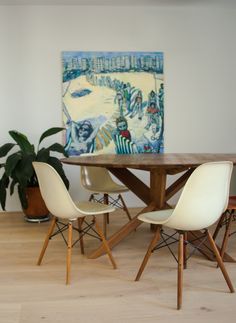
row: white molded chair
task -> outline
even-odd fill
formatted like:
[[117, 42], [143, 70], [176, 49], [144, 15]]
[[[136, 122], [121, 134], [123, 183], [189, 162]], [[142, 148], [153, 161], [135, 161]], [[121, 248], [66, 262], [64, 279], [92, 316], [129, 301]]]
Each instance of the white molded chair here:
[[[106, 240], [102, 231], [96, 220], [95, 215], [104, 214], [104, 212], [113, 212], [115, 209], [109, 206], [93, 202], [82, 202], [74, 203], [61, 178], [53, 167], [43, 162], [33, 162], [33, 166], [35, 170], [38, 180], [41, 193], [47, 207], [50, 212], [53, 216], [52, 222], [47, 235], [41, 252], [37, 264], [40, 265], [44, 255], [50, 239], [57, 234], [61, 233], [63, 238], [66, 243], [67, 247], [66, 281], [66, 285], [70, 283], [71, 251], [72, 247], [79, 241], [80, 243], [81, 253], [84, 254], [83, 236], [88, 233], [89, 230], [92, 230], [92, 235], [100, 239], [103, 243], [114, 269], [116, 268], [116, 264]], [[79, 237], [73, 244], [72, 239], [72, 231], [75, 230], [79, 233]], [[85, 216], [92, 216], [92, 222], [88, 223]], [[68, 229], [68, 240], [64, 237], [63, 232]], [[78, 221], [78, 228], [72, 225], [76, 221]], [[55, 226], [56, 226], [58, 231], [54, 232]], [[84, 222], [86, 226], [82, 228]], [[63, 224], [60, 220], [64, 220]]]
[[[93, 193], [90, 196], [89, 201], [94, 201], [102, 203], [119, 208], [124, 210], [127, 216], [130, 221], [132, 220], [128, 209], [121, 194], [122, 193], [130, 191], [126, 186], [116, 183], [112, 178], [109, 172], [106, 168], [89, 166], [81, 166], [81, 183], [84, 189]], [[103, 221], [104, 229], [104, 233], [106, 237], [106, 224], [109, 223], [109, 212], [104, 215], [104, 223]], [[91, 156], [95, 154], [83, 154], [80, 156]], [[112, 197], [113, 194], [118, 194], [117, 198]], [[103, 194], [100, 199], [99, 194]]]
[[138, 282], [151, 254], [155, 249], [160, 238], [160, 230], [162, 226], [174, 229], [179, 233], [178, 262], [178, 281], [177, 304], [177, 309], [180, 309], [182, 305], [182, 288], [184, 260], [186, 250], [183, 244], [188, 242], [184, 240], [188, 231], [200, 230], [204, 230], [205, 235], [208, 239], [225, 279], [231, 292], [234, 292], [234, 289], [223, 263], [222, 259], [211, 235], [207, 228], [217, 221], [225, 210], [228, 202], [230, 181], [233, 165], [231, 162], [226, 161], [218, 162], [206, 163], [196, 168], [188, 180], [183, 190], [175, 209], [171, 209], [151, 212], [142, 214], [138, 217], [140, 221], [157, 225], [155, 234], [149, 246], [145, 256], [135, 279]]

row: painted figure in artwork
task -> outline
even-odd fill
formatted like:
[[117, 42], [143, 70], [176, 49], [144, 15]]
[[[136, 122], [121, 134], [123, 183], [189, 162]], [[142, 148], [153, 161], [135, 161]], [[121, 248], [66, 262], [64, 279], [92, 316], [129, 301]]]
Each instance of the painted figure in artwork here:
[[126, 84], [124, 84], [123, 89], [125, 103], [126, 109], [126, 114], [130, 113], [131, 111], [131, 107], [130, 109], [131, 103], [131, 87], [129, 82]]
[[113, 133], [113, 138], [115, 145], [117, 154], [125, 154], [138, 153], [137, 148], [135, 144], [132, 140], [130, 131], [128, 129], [128, 123], [125, 117], [118, 117], [116, 120], [116, 128]]
[[160, 87], [158, 94], [159, 103], [160, 111], [163, 118], [164, 112], [164, 84], [162, 83], [161, 82]]
[[141, 120], [142, 120], [143, 114], [143, 110], [142, 105], [143, 99], [142, 92], [140, 89], [135, 97], [135, 100], [134, 104], [130, 118], [133, 118], [137, 113], [138, 115], [138, 119]]
[[70, 143], [66, 149], [66, 150], [77, 152], [74, 154], [79, 155], [85, 153], [93, 152], [94, 148], [94, 142], [98, 129], [94, 129], [90, 121], [86, 120], [82, 122], [76, 122], [72, 121], [68, 123], [69, 130], [68, 133], [69, 138], [68, 139], [68, 143]]
[[119, 111], [119, 115], [122, 116], [123, 116], [123, 93], [121, 89], [119, 88], [117, 91], [115, 98], [115, 103], [118, 103]]
[[144, 134], [145, 138], [147, 139], [149, 151], [146, 152], [156, 153], [159, 153], [160, 151], [161, 146], [160, 135], [161, 132], [159, 126], [155, 123], [154, 122], [151, 126], [150, 130]]
[[149, 106], [148, 106], [146, 110], [147, 120], [147, 124], [144, 128], [148, 130], [153, 123], [157, 124], [159, 123], [160, 113], [159, 115], [160, 110], [157, 107], [156, 103], [152, 102], [151, 102]]
[[116, 119], [116, 127], [117, 127], [115, 131], [114, 130], [114, 134], [117, 134], [121, 136], [127, 138], [125, 139], [131, 140], [131, 135], [129, 130], [128, 129], [128, 124], [126, 118], [122, 117], [120, 117]]
[[153, 90], [149, 93], [148, 98], [148, 106], [150, 106], [151, 104], [155, 104], [153, 105], [157, 106], [157, 98], [156, 94]]

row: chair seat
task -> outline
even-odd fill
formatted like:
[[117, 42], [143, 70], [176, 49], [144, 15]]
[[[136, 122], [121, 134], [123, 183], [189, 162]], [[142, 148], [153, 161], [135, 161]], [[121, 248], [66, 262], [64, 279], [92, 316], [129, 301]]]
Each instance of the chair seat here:
[[[119, 193], [128, 192], [129, 190], [126, 186], [122, 185], [120, 185], [114, 182], [112, 183], [107, 183], [105, 182], [102, 186], [100, 185], [99, 184], [97, 188], [96, 182], [95, 184], [94, 182], [92, 186], [87, 188], [88, 189], [93, 192], [96, 193], [108, 194]], [[101, 180], [102, 182], [102, 179]]]
[[[109, 213], [115, 211], [115, 208], [108, 205], [103, 204], [94, 202], [84, 201], [83, 202], [79, 202], [75, 203], [77, 207], [80, 211], [86, 215], [90, 215], [99, 214]], [[81, 216], [83, 216], [82, 214]]]
[[144, 222], [154, 224], [166, 224], [164, 223], [168, 222], [169, 218], [172, 214], [174, 210], [172, 209], [166, 209], [168, 210], [163, 210], [150, 212], [141, 214], [138, 217], [138, 219]]

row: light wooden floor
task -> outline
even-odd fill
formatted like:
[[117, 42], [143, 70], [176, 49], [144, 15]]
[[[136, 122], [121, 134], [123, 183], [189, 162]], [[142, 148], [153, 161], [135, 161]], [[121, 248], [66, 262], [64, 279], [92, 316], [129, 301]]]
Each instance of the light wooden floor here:
[[[208, 261], [198, 254], [189, 260], [188, 269], [184, 271], [184, 287], [183, 308], [180, 312], [176, 310], [176, 263], [167, 250], [162, 249], [153, 255], [140, 281], [134, 283], [134, 279], [152, 235], [147, 225], [143, 225], [115, 248], [113, 253], [119, 268], [114, 271], [105, 255], [95, 260], [90, 260], [80, 255], [78, 245], [73, 249], [72, 264], [72, 281], [70, 286], [65, 286], [65, 247], [64, 242], [57, 238], [50, 243], [43, 264], [39, 267], [35, 265], [49, 223], [35, 224], [25, 222], [21, 214], [0, 214], [0, 323], [68, 323], [159, 322], [163, 323], [176, 322], [235, 322], [236, 312], [236, 294], [230, 294], [219, 269], [215, 269], [215, 264]], [[118, 228], [127, 221], [124, 215], [113, 214], [111, 218], [110, 233]], [[227, 263], [227, 269], [236, 288], [236, 263]], [[86, 254], [91, 251], [97, 246], [97, 242], [88, 237], [86, 241]], [[230, 254], [236, 258], [236, 236], [233, 236], [229, 243]]]

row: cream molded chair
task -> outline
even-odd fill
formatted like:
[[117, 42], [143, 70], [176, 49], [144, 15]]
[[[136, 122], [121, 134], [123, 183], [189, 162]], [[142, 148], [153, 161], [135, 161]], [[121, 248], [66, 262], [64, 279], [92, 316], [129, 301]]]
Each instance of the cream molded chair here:
[[[122, 193], [130, 191], [126, 186], [118, 184], [119, 183], [114, 182], [109, 172], [106, 168], [89, 166], [81, 166], [81, 183], [83, 188], [93, 193], [90, 195], [89, 201], [94, 201], [116, 207], [124, 210], [129, 220], [131, 221], [131, 217], [128, 209], [121, 194]], [[106, 237], [106, 224], [109, 223], [109, 212], [104, 215], [104, 233]], [[118, 194], [118, 198], [113, 198], [111, 195], [114, 194]], [[83, 154], [81, 156], [92, 156], [95, 154]], [[102, 197], [96, 196], [102, 193]]]
[[[38, 180], [41, 193], [46, 205], [53, 217], [52, 222], [47, 235], [41, 252], [37, 264], [40, 265], [44, 255], [50, 239], [60, 232], [67, 246], [66, 282], [66, 285], [70, 283], [71, 251], [72, 248], [79, 240], [82, 254], [84, 253], [83, 236], [88, 233], [88, 231], [92, 230], [92, 235], [102, 241], [112, 264], [114, 269], [116, 268], [116, 264], [106, 240], [102, 231], [96, 220], [95, 215], [104, 214], [104, 212], [113, 212], [115, 209], [109, 206], [93, 202], [84, 202], [74, 203], [61, 178], [53, 167], [43, 162], [33, 162], [33, 166], [35, 170]], [[75, 230], [79, 233], [79, 237], [73, 244], [72, 239], [72, 231]], [[64, 237], [63, 232], [68, 229], [68, 240]], [[92, 216], [91, 223], [87, 223], [86, 216]], [[73, 226], [74, 221], [78, 221], [78, 228]], [[54, 233], [55, 226], [57, 227], [57, 231]], [[85, 223], [85, 227], [82, 228], [83, 223]], [[62, 219], [65, 223], [61, 222]]]
[[135, 281], [139, 280], [143, 271], [152, 252], [155, 250], [160, 238], [160, 230], [162, 226], [174, 229], [179, 233], [178, 264], [178, 281], [177, 304], [177, 308], [180, 309], [182, 305], [182, 290], [183, 276], [184, 256], [185, 245], [188, 241], [184, 241], [188, 231], [200, 230], [204, 230], [204, 236], [208, 238], [209, 242], [226, 281], [231, 292], [233, 293], [234, 289], [226, 270], [224, 264], [210, 232], [207, 228], [217, 221], [226, 208], [228, 201], [230, 180], [233, 166], [232, 162], [224, 161], [204, 164], [196, 168], [188, 180], [183, 190], [175, 209], [171, 209], [151, 212], [142, 214], [138, 217], [141, 221], [157, 225], [156, 231], [138, 272]]

